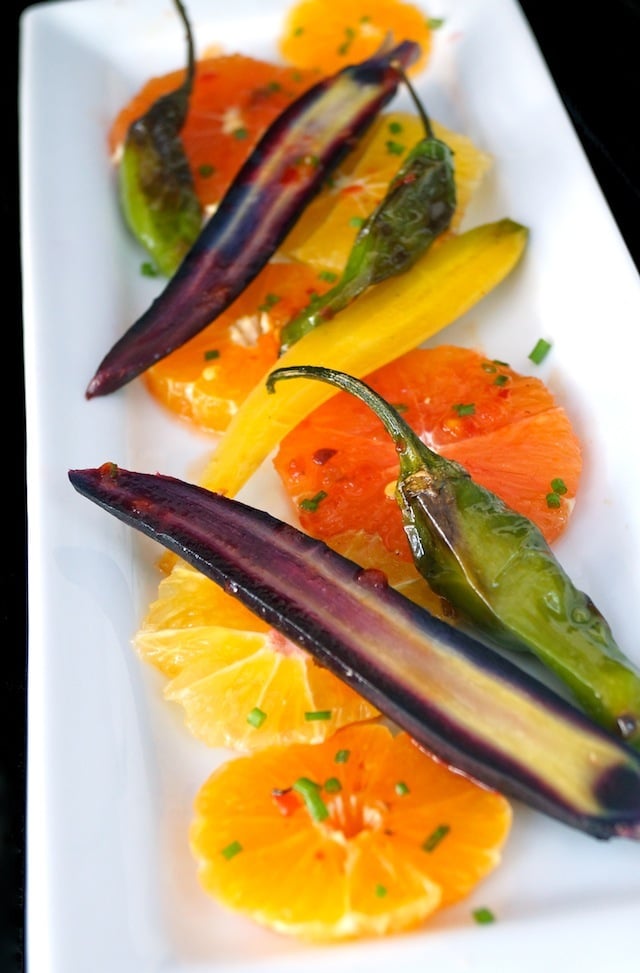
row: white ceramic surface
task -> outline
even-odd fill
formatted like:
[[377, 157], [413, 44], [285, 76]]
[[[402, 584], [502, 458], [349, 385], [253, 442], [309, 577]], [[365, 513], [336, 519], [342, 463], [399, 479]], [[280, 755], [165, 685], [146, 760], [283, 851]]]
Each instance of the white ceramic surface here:
[[[194, 793], [225, 754], [210, 752], [187, 736], [180, 712], [161, 701], [161, 680], [135, 658], [130, 641], [155, 589], [154, 547], [77, 495], [67, 481], [67, 470], [113, 460], [128, 468], [192, 477], [208, 457], [213, 443], [175, 421], [152, 402], [139, 381], [108, 398], [85, 402], [84, 390], [104, 352], [154, 297], [160, 285], [139, 275], [141, 255], [122, 227], [106, 145], [107, 124], [147, 76], [183, 65], [184, 37], [169, 0], [64, 0], [30, 7], [22, 20], [20, 93], [25, 355], [28, 427], [29, 609], [27, 900], [27, 973], [256, 973], [403, 969], [455, 973], [546, 973], [627, 969], [634, 961], [640, 912], [640, 848], [626, 841], [600, 843], [518, 806], [502, 867], [466, 902], [437, 916], [424, 930], [401, 937], [322, 950], [287, 941], [223, 911], [200, 891], [185, 840]], [[569, 411], [585, 444], [584, 481], [573, 521], [557, 550], [563, 564], [608, 616], [623, 649], [640, 664], [637, 636], [640, 532], [640, 458], [635, 431], [637, 361], [629, 351], [640, 319], [639, 279], [519, 9], [512, 0], [441, 0], [429, 11], [444, 18], [430, 66], [418, 87], [433, 117], [469, 135], [494, 156], [494, 165], [466, 218], [467, 225], [507, 215], [531, 227], [530, 245], [521, 266], [497, 291], [434, 340], [478, 345], [521, 370], [543, 376]], [[285, 5], [277, 0], [236, 0], [228, 9], [210, 0], [190, 0], [198, 50], [218, 41], [223, 47], [273, 59]], [[283, 515], [286, 509], [268, 462], [243, 492], [243, 498]], [[552, 341], [552, 353], [537, 370], [526, 357], [539, 336]], [[487, 904], [499, 918], [493, 926], [476, 926], [470, 911]], [[411, 104], [399, 94], [393, 107]]]

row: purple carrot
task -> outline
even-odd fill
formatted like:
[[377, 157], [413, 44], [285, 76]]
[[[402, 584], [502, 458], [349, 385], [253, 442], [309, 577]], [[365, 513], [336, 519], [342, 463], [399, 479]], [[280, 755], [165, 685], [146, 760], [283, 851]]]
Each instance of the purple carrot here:
[[219, 206], [160, 295], [109, 351], [86, 389], [87, 399], [116, 391], [197, 334], [227, 308], [263, 268], [313, 197], [318, 193], [326, 179], [355, 144], [394, 95], [402, 77], [401, 72], [418, 58], [419, 45], [407, 40], [387, 52], [345, 69], [313, 86], [283, 111], [266, 131], [232, 183]]
[[501, 656], [433, 616], [389, 586], [380, 570], [364, 570], [317, 540], [257, 509], [172, 477], [131, 472], [106, 462], [100, 469], [69, 470], [70, 483], [81, 494], [183, 558], [331, 670], [429, 750], [482, 783], [521, 800], [544, 813], [597, 838], [625, 837], [640, 840], [640, 755], [594, 722], [548, 687]]

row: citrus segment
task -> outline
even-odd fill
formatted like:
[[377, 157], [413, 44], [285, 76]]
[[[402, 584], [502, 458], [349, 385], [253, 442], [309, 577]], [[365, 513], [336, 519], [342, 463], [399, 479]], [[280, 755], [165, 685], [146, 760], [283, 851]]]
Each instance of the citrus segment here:
[[[182, 142], [194, 176], [196, 192], [204, 206], [216, 205], [264, 131], [288, 105], [320, 78], [319, 71], [301, 71], [288, 66], [284, 67], [240, 54], [231, 54], [198, 60], [196, 74], [187, 117], [181, 133]], [[108, 134], [109, 150], [116, 159], [128, 127], [150, 107], [156, 99], [180, 86], [185, 74], [179, 69], [149, 80], [115, 117]]]
[[[176, 560], [172, 565], [170, 572], [160, 581], [157, 598], [150, 604], [138, 635], [152, 634], [167, 629], [186, 629], [215, 625], [238, 629], [249, 629], [256, 632], [268, 632], [269, 626], [248, 609], [236, 598], [182, 560]], [[174, 671], [168, 672], [161, 666], [166, 675], [172, 675]]]
[[395, 44], [408, 39], [417, 42], [421, 49], [421, 56], [409, 71], [414, 74], [424, 68], [428, 61], [432, 46], [432, 33], [428, 18], [418, 7], [400, 0], [344, 0], [340, 4], [329, 0], [302, 0], [289, 9], [279, 41], [279, 52], [287, 62], [300, 68], [321, 67], [327, 74], [372, 56], [391, 38]]
[[167, 408], [203, 429], [214, 432], [223, 431], [250, 391], [276, 362], [278, 356], [280, 328], [307, 304], [314, 294], [323, 294], [331, 285], [327, 278], [301, 263], [273, 262], [269, 263], [230, 307], [192, 339], [145, 371], [144, 380], [151, 394]]
[[333, 674], [317, 665], [311, 656], [276, 632], [228, 593], [180, 560], [159, 585], [159, 596], [150, 607], [134, 642], [140, 657], [170, 678], [165, 688], [165, 699], [183, 705], [187, 729], [196, 737], [212, 747], [223, 746], [246, 751], [285, 741], [321, 742], [345, 724], [378, 716], [375, 709]]
[[[362, 222], [385, 197], [389, 183], [401, 166], [408, 151], [425, 137], [424, 127], [417, 115], [406, 112], [387, 112], [378, 117], [358, 148], [347, 157], [323, 190], [307, 208], [282, 245], [282, 252], [314, 266], [339, 272], [343, 270], [350, 250]], [[472, 140], [432, 121], [435, 135], [453, 150], [457, 203], [450, 230], [458, 229], [472, 197], [491, 164], [490, 156], [476, 147]]]
[[[549, 542], [560, 536], [568, 521], [581, 472], [581, 449], [568, 417], [539, 378], [520, 375], [502, 363], [491, 361], [474, 350], [449, 346], [415, 350], [370, 375], [366, 381], [399, 410], [428, 445], [463, 464], [476, 480], [499, 495], [505, 502], [537, 523]], [[373, 412], [353, 396], [340, 392], [318, 408], [284, 438], [273, 463], [296, 507], [302, 527], [311, 535], [325, 539], [360, 527], [379, 536], [388, 550], [411, 560], [394, 491], [399, 467], [394, 445]]]
[[234, 758], [212, 774], [197, 794], [190, 841], [204, 890], [226, 905], [279, 932], [309, 940], [324, 941], [383, 935], [418, 926], [439, 907], [459, 900], [496, 867], [510, 828], [511, 808], [500, 794], [486, 790], [421, 750], [404, 732], [394, 736], [385, 726], [369, 723], [342, 729], [330, 740], [313, 746], [303, 744], [271, 747], [247, 757]]
[[[165, 697], [170, 701], [181, 703], [185, 711], [185, 723], [193, 735], [212, 747], [225, 746], [235, 750], [249, 751], [277, 743], [304, 742], [315, 743], [326, 739], [345, 723], [373, 718], [378, 715], [376, 710], [336, 677], [318, 667], [310, 656], [272, 630], [266, 634], [238, 631], [231, 633], [213, 627], [198, 640], [195, 661], [186, 666], [165, 688]], [[183, 653], [190, 640], [183, 641], [184, 632], [175, 632], [172, 639]]]
[[412, 562], [402, 555], [385, 547], [380, 537], [363, 529], [346, 531], [327, 538], [328, 546], [365, 569], [377, 569], [384, 573], [389, 584], [406, 597], [425, 608], [432, 614], [443, 617], [452, 611], [448, 603], [432, 591]]

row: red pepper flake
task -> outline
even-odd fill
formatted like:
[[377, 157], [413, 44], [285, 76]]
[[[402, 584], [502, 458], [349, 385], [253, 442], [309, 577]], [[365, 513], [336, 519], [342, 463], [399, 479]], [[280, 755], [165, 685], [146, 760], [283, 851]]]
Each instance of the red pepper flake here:
[[276, 806], [282, 815], [286, 817], [291, 815], [302, 806], [302, 798], [291, 788], [282, 789], [274, 788], [271, 795]]
[[315, 451], [312, 456], [312, 460], [315, 464], [320, 466], [324, 465], [337, 453], [337, 449], [327, 448], [320, 448]]

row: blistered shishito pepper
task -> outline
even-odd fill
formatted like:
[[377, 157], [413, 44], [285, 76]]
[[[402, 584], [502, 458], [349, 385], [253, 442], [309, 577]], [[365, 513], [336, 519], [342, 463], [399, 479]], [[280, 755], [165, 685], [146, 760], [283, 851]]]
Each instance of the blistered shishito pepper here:
[[359, 230], [338, 283], [322, 296], [317, 297], [282, 329], [280, 340], [280, 354], [284, 352], [312, 329], [332, 318], [372, 285], [409, 269], [441, 233], [448, 229], [456, 207], [453, 155], [448, 146], [434, 135], [430, 121], [406, 76], [405, 81], [412, 95], [425, 128], [425, 138], [415, 145], [392, 180], [384, 197]]
[[497, 652], [487, 649], [460, 631], [434, 617], [384, 582], [382, 572], [362, 569], [324, 544], [264, 512], [176, 478], [132, 472], [106, 462], [100, 469], [69, 470], [70, 483], [83, 496], [184, 559], [340, 677], [422, 745], [470, 776], [594, 837], [640, 839], [640, 754], [581, 714], [577, 708]]
[[397, 65], [407, 68], [419, 54], [418, 44], [406, 40], [387, 52], [347, 68], [313, 86], [286, 108], [265, 132], [178, 269], [151, 307], [136, 321], [107, 354], [87, 388], [87, 399], [117, 390], [194, 336], [226, 309], [262, 269], [326, 179], [362, 135], [395, 93], [401, 78]]
[[194, 49], [191, 28], [181, 0], [173, 0], [185, 26], [188, 60], [184, 81], [181, 86], [157, 99], [145, 113], [131, 124], [126, 134], [118, 170], [120, 204], [127, 224], [134, 235], [151, 256], [160, 272], [170, 278], [202, 230], [203, 210], [196, 192], [192, 173], [180, 135], [187, 115], [195, 74]]
[[309, 378], [326, 382], [359, 398], [375, 412], [394, 441], [401, 466], [395, 491], [415, 565], [435, 592], [445, 598], [457, 613], [456, 625], [493, 646], [530, 651], [569, 688], [577, 701], [593, 719], [640, 749], [640, 673], [617, 645], [608, 623], [587, 595], [576, 588], [557, 560], [538, 527], [503, 503], [497, 496], [474, 481], [460, 464], [441, 456], [425, 445], [399, 413], [367, 384], [349, 374], [321, 367], [301, 366], [272, 371], [267, 384], [271, 390], [279, 379]]

